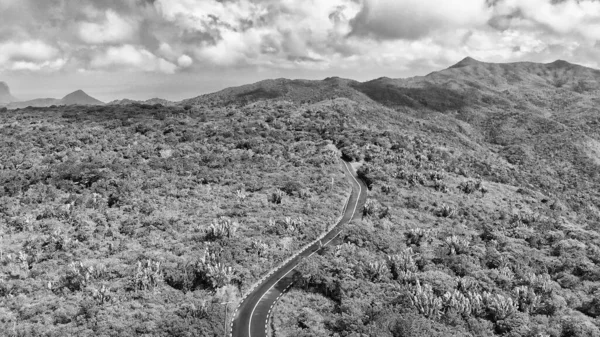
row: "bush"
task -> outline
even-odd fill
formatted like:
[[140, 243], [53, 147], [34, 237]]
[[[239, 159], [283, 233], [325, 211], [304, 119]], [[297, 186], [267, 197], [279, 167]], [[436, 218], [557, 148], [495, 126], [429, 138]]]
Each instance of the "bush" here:
[[464, 193], [469, 194], [471, 194], [479, 191], [483, 194], [487, 193], [488, 191], [486, 187], [483, 184], [481, 180], [475, 181], [477, 182], [469, 180], [461, 183], [457, 186], [458, 189]]
[[295, 193], [299, 194], [299, 193], [304, 187], [300, 182], [294, 181], [289, 181], [280, 189], [288, 195], [291, 196]]
[[580, 315], [582, 316], [573, 316], [567, 317], [562, 320], [562, 337], [600, 337], [600, 331], [587, 317]]
[[279, 189], [276, 190], [276, 191], [272, 193], [270, 201], [276, 204], [281, 204], [283, 199], [283, 197], [285, 194], [285, 192]]
[[131, 289], [137, 292], [139, 290], [153, 290], [162, 283], [163, 279], [163, 275], [160, 266], [160, 262], [149, 260], [143, 261], [138, 261], [136, 268], [130, 280], [129, 284]]

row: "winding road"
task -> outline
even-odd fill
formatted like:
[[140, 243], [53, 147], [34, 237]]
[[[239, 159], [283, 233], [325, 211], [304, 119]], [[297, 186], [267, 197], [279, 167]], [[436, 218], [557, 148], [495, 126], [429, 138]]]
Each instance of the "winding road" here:
[[352, 184], [352, 192], [344, 207], [343, 214], [339, 222], [321, 239], [314, 242], [290, 260], [280, 266], [248, 295], [242, 301], [236, 310], [232, 319], [230, 332], [232, 337], [266, 337], [268, 325], [272, 308], [279, 299], [294, 283], [294, 269], [304, 258], [309, 257], [316, 253], [320, 248], [329, 244], [338, 237], [342, 230], [342, 227], [359, 214], [367, 198], [367, 189], [365, 185], [358, 177], [350, 164], [343, 160], [343, 165], [347, 177]]

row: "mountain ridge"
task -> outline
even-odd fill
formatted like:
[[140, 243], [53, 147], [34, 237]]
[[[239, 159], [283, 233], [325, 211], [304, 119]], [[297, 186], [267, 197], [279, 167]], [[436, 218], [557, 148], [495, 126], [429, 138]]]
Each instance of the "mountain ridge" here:
[[[459, 100], [470, 100], [492, 99], [501, 102], [514, 98], [524, 104], [530, 104], [531, 99], [526, 96], [541, 93], [546, 96], [557, 90], [565, 90], [579, 94], [596, 92], [600, 90], [600, 70], [595, 69], [559, 60], [549, 63], [518, 62], [510, 63], [488, 63], [467, 57], [450, 67], [422, 76], [394, 79], [385, 77], [363, 82], [335, 77], [330, 77], [323, 80], [279, 79], [270, 79], [235, 87], [231, 87], [212, 93], [205, 94], [177, 102], [176, 105], [205, 105], [226, 104], [243, 105], [259, 101], [284, 100], [313, 103], [335, 97], [344, 97], [358, 102], [377, 103], [392, 107], [431, 107], [434, 111], [460, 108]], [[511, 96], [501, 92], [516, 88]]]
[[61, 105], [104, 105], [105, 103], [90, 96], [82, 90], [79, 89], [66, 95], [62, 99], [48, 98], [40, 98], [24, 101], [15, 101], [11, 102], [6, 106], [10, 109], [24, 108], [29, 106], [36, 107], [48, 107], [54, 105], [58, 106]]

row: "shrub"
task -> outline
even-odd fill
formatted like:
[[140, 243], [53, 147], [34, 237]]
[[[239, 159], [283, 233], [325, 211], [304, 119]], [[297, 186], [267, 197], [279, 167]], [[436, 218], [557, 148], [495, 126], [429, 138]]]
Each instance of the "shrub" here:
[[303, 225], [303, 222], [301, 218], [294, 219], [291, 217], [285, 217], [283, 221], [281, 223], [283, 226], [284, 231], [288, 233], [293, 233], [297, 231], [299, 227]]
[[294, 193], [294, 192], [298, 193], [299, 191], [303, 189], [303, 187], [301, 183], [295, 181], [291, 181], [289, 182], [288, 182], [280, 189], [288, 195], [292, 196]]
[[422, 287], [418, 279], [416, 285], [410, 288], [409, 293], [409, 297], [412, 304], [420, 313], [429, 318], [438, 318], [440, 317], [443, 304], [442, 300], [435, 295], [430, 285], [426, 284]]
[[386, 263], [380, 262], [369, 262], [365, 267], [368, 276], [371, 282], [379, 282], [387, 280], [389, 271]]
[[163, 276], [160, 267], [160, 262], [149, 260], [144, 261], [146, 262], [138, 261], [136, 268], [129, 282], [130, 288], [137, 292], [139, 290], [153, 290], [161, 284], [163, 280]]
[[459, 184], [458, 189], [464, 193], [469, 194], [470, 194], [474, 193], [478, 191], [484, 194], [488, 192], [487, 188], [483, 185], [483, 181], [479, 180], [475, 182], [470, 180], [469, 180]]
[[418, 269], [414, 259], [414, 255], [412, 248], [408, 248], [399, 254], [393, 255], [388, 255], [388, 261], [393, 277], [398, 280], [402, 276], [407, 277], [406, 273], [414, 273], [418, 271]]
[[233, 268], [226, 266], [221, 262], [219, 257], [215, 253], [210, 251], [206, 247], [203, 257], [199, 259], [196, 265], [196, 273], [201, 282], [208, 284], [213, 289], [220, 288], [230, 283], [234, 274]]
[[111, 290], [104, 285], [103, 285], [99, 288], [92, 288], [92, 296], [99, 304], [103, 304], [112, 301]]
[[473, 308], [469, 299], [459, 291], [456, 289], [450, 292], [446, 292], [442, 298], [443, 307], [446, 309], [452, 309], [458, 313], [465, 316], [469, 316], [473, 312]]
[[374, 199], [370, 199], [366, 201], [364, 206], [363, 209], [363, 216], [370, 216], [374, 215], [377, 211], [378, 209], [377, 204]]
[[461, 254], [467, 253], [469, 248], [470, 240], [465, 238], [461, 238], [455, 235], [445, 238], [445, 242], [448, 247], [450, 255]]
[[535, 312], [541, 303], [541, 297], [531, 288], [527, 286], [518, 286], [513, 289], [513, 293], [516, 299], [519, 310], [526, 313]]
[[440, 217], [452, 218], [456, 216], [457, 212], [456, 208], [453, 206], [451, 206], [444, 204], [436, 211], [436, 215]]
[[103, 274], [103, 267], [97, 268], [93, 266], [86, 266], [80, 261], [76, 262], [73, 262], [70, 264], [65, 276], [61, 279], [59, 288], [67, 288], [72, 291], [79, 291], [83, 290], [87, 286], [95, 279], [99, 277]]
[[304, 188], [298, 191], [298, 196], [303, 199], [307, 199], [311, 197], [312, 195], [312, 194], [308, 188]]
[[418, 228], [410, 228], [405, 234], [407, 241], [407, 245], [415, 245], [420, 246], [424, 243], [431, 243], [433, 240], [432, 230], [428, 229]]
[[268, 249], [269, 247], [268, 245], [262, 242], [262, 240], [252, 240], [250, 249], [254, 252], [260, 257], [262, 257]]
[[392, 186], [390, 184], [384, 183], [381, 187], [382, 192], [386, 194], [389, 194], [392, 190]]
[[422, 185], [425, 183], [425, 179], [423, 175], [421, 173], [417, 172], [411, 172], [409, 173], [403, 170], [398, 173], [398, 178], [405, 180], [410, 186]]
[[506, 319], [512, 315], [517, 311], [517, 307], [515, 303], [512, 298], [503, 296], [499, 294], [492, 294], [488, 292], [484, 292], [482, 296], [483, 302], [489, 316], [493, 322]]
[[522, 223], [528, 225], [530, 225], [538, 221], [540, 217], [539, 214], [534, 213], [530, 213], [520, 212], [521, 213], [514, 214], [511, 216], [510, 223], [513, 224], [517, 224]]
[[228, 218], [222, 217], [213, 222], [210, 226], [208, 230], [207, 237], [212, 240], [215, 240], [225, 238], [232, 238], [235, 234], [239, 225], [237, 222], [235, 222]]
[[220, 288], [230, 283], [233, 276], [233, 269], [230, 267], [228, 267], [221, 263], [211, 264], [204, 265], [204, 272], [209, 283], [215, 289]]
[[600, 331], [586, 316], [580, 315], [582, 316], [575, 316], [567, 317], [563, 318], [562, 322], [562, 336], [577, 337], [600, 337]]
[[272, 193], [271, 198], [271, 202], [275, 203], [276, 204], [281, 204], [282, 202], [283, 197], [285, 194], [285, 192], [279, 189], [276, 190], [276, 191]]
[[443, 182], [439, 180], [435, 180], [433, 186], [436, 191], [444, 193], [447, 193], [449, 190], [448, 186]]

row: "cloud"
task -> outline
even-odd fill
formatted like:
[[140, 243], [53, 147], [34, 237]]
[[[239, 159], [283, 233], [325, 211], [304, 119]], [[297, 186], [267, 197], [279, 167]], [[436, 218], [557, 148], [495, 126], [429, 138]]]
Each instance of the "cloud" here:
[[17, 61], [12, 64], [8, 69], [15, 71], [32, 71], [36, 72], [39, 71], [43, 71], [50, 72], [59, 70], [63, 68], [67, 62], [67, 59], [60, 58], [52, 61], [37, 62], [23, 61]]
[[504, 27], [507, 28], [536, 30], [558, 36], [575, 35], [582, 37], [588, 41], [595, 41], [600, 39], [600, 2], [587, 0], [578, 1], [570, 0], [560, 2], [543, 0], [530, 0], [526, 1], [510, 0], [505, 0], [498, 3], [494, 9], [498, 16], [507, 15], [513, 16], [508, 22], [504, 22]]
[[36, 40], [30, 40], [21, 42], [8, 41], [0, 43], [0, 70], [23, 71], [56, 71], [62, 69], [68, 59], [60, 57], [60, 50], [42, 41]]
[[119, 70], [123, 69], [130, 70], [139, 70], [147, 72], [159, 72], [169, 74], [174, 73], [177, 69], [177, 65], [156, 56], [150, 52], [144, 49], [138, 48], [132, 45], [123, 45], [116, 47], [109, 47], [103, 52], [95, 56], [91, 61], [90, 66], [95, 69], [114, 70]]
[[48, 60], [56, 56], [59, 52], [55, 47], [38, 40], [29, 40], [31, 41], [17, 42], [9, 41], [4, 43], [0, 43], [0, 63], [12, 60], [19, 60], [42, 61]]
[[47, 0], [0, 0], [0, 8], [3, 14], [0, 23], [0, 69], [15, 71], [61, 71], [67, 73], [79, 70], [101, 72], [121, 71], [166, 74], [176, 74], [184, 68], [187, 74], [213, 68], [217, 72], [227, 68], [276, 72], [294, 69], [300, 71], [387, 71], [404, 74], [422, 73], [446, 66], [468, 55], [486, 61], [550, 60], [560, 58], [575, 60], [589, 65], [598, 64], [596, 41], [600, 41], [600, 1], [578, 0], [312, 0]]
[[105, 20], [99, 23], [91, 22], [84, 22], [79, 24], [79, 37], [86, 43], [93, 44], [116, 43], [130, 42], [134, 40], [137, 33], [137, 24], [134, 20], [122, 18], [122, 17], [112, 10], [107, 10], [105, 13]]
[[187, 68], [191, 66], [193, 63], [193, 62], [192, 58], [187, 55], [181, 55], [177, 60], [177, 64], [181, 67], [183, 68]]
[[406, 0], [402, 1], [388, 0], [364, 0], [362, 9], [351, 22], [353, 35], [371, 37], [379, 39], [401, 39], [414, 40], [425, 37], [434, 32], [445, 29], [470, 28], [482, 27], [490, 18], [492, 12], [484, 0]]

